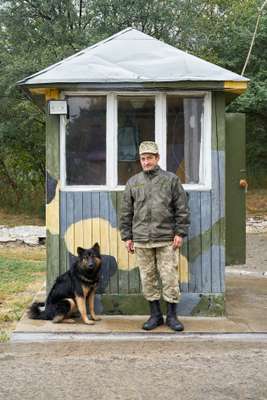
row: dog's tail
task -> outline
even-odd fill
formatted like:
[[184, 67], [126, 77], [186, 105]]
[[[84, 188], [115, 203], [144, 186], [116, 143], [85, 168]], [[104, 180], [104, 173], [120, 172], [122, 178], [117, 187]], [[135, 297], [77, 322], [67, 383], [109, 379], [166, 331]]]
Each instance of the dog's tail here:
[[45, 303], [41, 302], [34, 302], [30, 307], [28, 311], [28, 316], [30, 319], [34, 319], [45, 320], [47, 319], [46, 312], [45, 310], [40, 310], [40, 307], [44, 307], [45, 305]]

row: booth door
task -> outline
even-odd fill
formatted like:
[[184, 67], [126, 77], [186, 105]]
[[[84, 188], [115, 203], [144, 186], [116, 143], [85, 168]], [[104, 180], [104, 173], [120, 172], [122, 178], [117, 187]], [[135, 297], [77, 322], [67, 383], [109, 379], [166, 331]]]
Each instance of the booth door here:
[[246, 198], [246, 176], [245, 153], [245, 114], [237, 113], [226, 113], [226, 186], [226, 219], [225, 223], [226, 243], [226, 265], [244, 264], [246, 260], [246, 206], [245, 202]]

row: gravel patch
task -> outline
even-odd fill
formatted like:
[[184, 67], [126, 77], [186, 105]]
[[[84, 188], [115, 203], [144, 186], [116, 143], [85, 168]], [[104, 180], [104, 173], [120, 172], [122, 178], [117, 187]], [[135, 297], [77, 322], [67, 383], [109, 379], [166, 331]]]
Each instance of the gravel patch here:
[[19, 226], [10, 228], [2, 225], [0, 228], [0, 243], [8, 243], [13, 242], [24, 243], [30, 245], [35, 245], [44, 244], [46, 236], [46, 227], [42, 226]]
[[267, 234], [267, 216], [263, 216], [265, 217], [251, 217], [247, 218], [246, 227], [246, 232], [249, 233], [262, 233], [266, 232]]

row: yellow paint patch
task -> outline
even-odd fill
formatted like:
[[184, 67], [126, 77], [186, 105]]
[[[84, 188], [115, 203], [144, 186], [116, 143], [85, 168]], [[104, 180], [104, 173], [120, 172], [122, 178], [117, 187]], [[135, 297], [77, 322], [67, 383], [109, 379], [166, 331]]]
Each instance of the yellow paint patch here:
[[100, 249], [102, 254], [110, 255], [115, 257], [121, 270], [130, 270], [135, 268], [135, 263], [134, 256], [128, 254], [124, 242], [121, 241], [119, 231], [117, 228], [113, 228], [107, 220], [100, 218], [91, 218], [89, 219], [81, 220], [76, 223], [69, 226], [64, 236], [66, 246], [69, 252], [77, 256], [77, 247], [80, 246], [86, 248], [90, 248], [97, 241], [100, 245]]
[[179, 282], [182, 283], [188, 283], [189, 279], [189, 270], [188, 261], [186, 257], [180, 253], [179, 264]]
[[225, 81], [224, 84], [224, 90], [227, 92], [235, 93], [236, 94], [240, 94], [244, 92], [246, 90], [248, 86], [248, 82], [230, 81]]
[[[111, 224], [106, 220], [102, 218], [91, 218], [89, 219], [81, 220], [76, 223], [69, 226], [64, 236], [66, 246], [69, 252], [77, 256], [77, 247], [89, 248], [96, 242], [98, 242], [100, 246], [100, 250], [102, 254], [114, 256], [116, 259], [120, 270], [129, 271], [136, 268], [135, 255], [128, 254], [124, 242], [121, 240], [119, 230], [111, 226]], [[179, 279], [180, 283], [188, 283], [189, 276], [188, 259], [180, 253], [179, 264]]]
[[52, 234], [59, 234], [59, 197], [60, 181], [58, 181], [56, 188], [55, 195], [52, 201], [48, 204], [46, 204], [46, 227], [48, 231]]
[[44, 88], [31, 88], [30, 91], [33, 95], [44, 95], [46, 99], [46, 101], [59, 99], [60, 97], [60, 92], [58, 89]]

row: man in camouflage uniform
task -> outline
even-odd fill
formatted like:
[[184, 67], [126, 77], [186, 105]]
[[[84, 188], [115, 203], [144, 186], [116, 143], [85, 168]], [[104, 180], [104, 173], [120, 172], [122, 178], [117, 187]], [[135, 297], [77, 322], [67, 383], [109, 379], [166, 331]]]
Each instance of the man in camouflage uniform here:
[[175, 331], [182, 331], [184, 328], [181, 322], [176, 317], [176, 307], [180, 295], [177, 270], [178, 266], [178, 248], [182, 246], [183, 239], [187, 234], [189, 223], [189, 212], [187, 204], [187, 198], [179, 179], [175, 174], [161, 169], [158, 164], [159, 160], [158, 148], [155, 142], [146, 141], [141, 143], [139, 148], [140, 160], [143, 171], [130, 178], [126, 185], [121, 208], [120, 223], [121, 239], [125, 241], [128, 252], [136, 254], [136, 262], [139, 267], [144, 297], [149, 301], [151, 317], [143, 324], [143, 329], [150, 330], [164, 323], [159, 301], [161, 296], [159, 278], [161, 279], [163, 299], [167, 302], [167, 313], [166, 324]]

